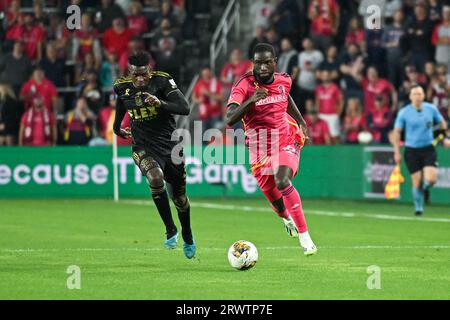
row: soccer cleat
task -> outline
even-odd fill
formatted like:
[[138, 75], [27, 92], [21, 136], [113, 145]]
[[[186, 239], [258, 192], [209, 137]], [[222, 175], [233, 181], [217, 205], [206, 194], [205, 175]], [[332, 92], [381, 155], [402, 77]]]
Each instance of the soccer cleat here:
[[289, 236], [294, 237], [298, 237], [298, 231], [292, 218], [292, 217], [289, 216], [289, 219], [287, 219], [283, 218], [285, 229]]
[[416, 211], [415, 214], [415, 216], [422, 216], [423, 212], [421, 211]]
[[170, 249], [175, 249], [177, 247], [178, 237], [178, 233], [175, 234], [175, 235], [166, 240], [165, 240], [164, 244], [165, 248]]
[[306, 232], [302, 233], [299, 234], [299, 239], [300, 245], [303, 249], [304, 251], [304, 255], [307, 256], [313, 255], [317, 253], [317, 248], [313, 242], [307, 230]]
[[187, 243], [183, 241], [183, 251], [186, 257], [189, 259], [193, 258], [196, 252], [196, 247], [194, 239], [192, 239], [193, 244], [187, 244]]

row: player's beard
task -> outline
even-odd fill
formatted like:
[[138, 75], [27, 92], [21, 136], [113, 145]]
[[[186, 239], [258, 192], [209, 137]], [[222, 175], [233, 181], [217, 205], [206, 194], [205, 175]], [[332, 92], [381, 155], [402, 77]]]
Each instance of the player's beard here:
[[253, 72], [255, 76], [255, 79], [259, 82], [263, 84], [268, 84], [272, 82], [273, 72], [266, 75], [262, 76], [254, 70]]

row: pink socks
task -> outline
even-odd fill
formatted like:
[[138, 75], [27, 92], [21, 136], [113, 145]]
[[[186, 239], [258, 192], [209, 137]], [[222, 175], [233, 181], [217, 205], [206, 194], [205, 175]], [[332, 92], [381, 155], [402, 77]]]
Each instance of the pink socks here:
[[307, 231], [307, 225], [302, 207], [301, 199], [299, 193], [291, 183], [289, 186], [281, 190], [280, 191], [283, 196], [283, 200], [287, 210], [284, 212], [288, 211], [293, 219], [298, 229], [299, 233], [303, 233]]

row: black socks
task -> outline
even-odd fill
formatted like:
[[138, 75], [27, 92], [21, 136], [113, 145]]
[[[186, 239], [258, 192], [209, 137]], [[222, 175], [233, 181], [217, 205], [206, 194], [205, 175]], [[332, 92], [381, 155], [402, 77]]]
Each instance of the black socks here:
[[152, 195], [152, 197], [166, 228], [167, 240], [173, 236], [177, 233], [177, 229], [174, 223], [171, 212], [168, 196], [164, 185], [158, 187], [150, 187]]

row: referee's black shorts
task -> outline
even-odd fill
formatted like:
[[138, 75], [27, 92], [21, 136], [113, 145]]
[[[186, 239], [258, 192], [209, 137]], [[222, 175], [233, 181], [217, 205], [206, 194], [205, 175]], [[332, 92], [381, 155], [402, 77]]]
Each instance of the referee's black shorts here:
[[421, 171], [424, 167], [428, 166], [437, 167], [438, 165], [437, 159], [437, 155], [434, 147], [431, 145], [426, 147], [420, 148], [416, 148], [406, 147], [405, 149], [404, 156], [408, 171], [412, 174], [418, 171]]

